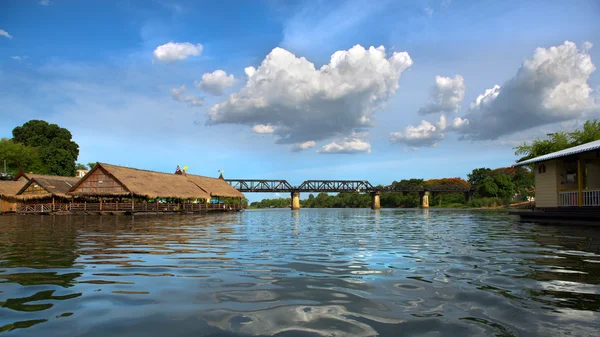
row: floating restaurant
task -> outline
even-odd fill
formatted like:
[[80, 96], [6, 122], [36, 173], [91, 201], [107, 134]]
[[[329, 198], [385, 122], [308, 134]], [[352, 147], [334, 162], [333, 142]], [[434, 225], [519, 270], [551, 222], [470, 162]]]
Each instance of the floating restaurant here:
[[535, 177], [535, 198], [536, 202], [535, 209], [531, 211], [515, 211], [510, 214], [520, 215], [521, 220], [532, 221], [575, 223], [591, 223], [600, 224], [600, 140], [598, 140], [534, 158], [517, 163], [513, 166], [520, 166], [529, 165], [533, 166]]
[[26, 174], [21, 172], [14, 178], [18, 181], [0, 182], [0, 195], [2, 202], [2, 212], [31, 213], [53, 213], [57, 214], [90, 213], [102, 214], [113, 213], [180, 212], [229, 211], [242, 209], [242, 200], [244, 195], [231, 186], [222, 178], [213, 178], [189, 174], [179, 170], [174, 174], [144, 170], [101, 163], [97, 163], [94, 168], [82, 177], [64, 177]]

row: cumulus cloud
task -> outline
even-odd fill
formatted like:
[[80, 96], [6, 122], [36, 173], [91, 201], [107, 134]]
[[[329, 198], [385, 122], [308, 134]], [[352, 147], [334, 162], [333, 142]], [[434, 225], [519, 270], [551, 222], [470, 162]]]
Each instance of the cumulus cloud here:
[[202, 106], [203, 104], [203, 98], [199, 98], [192, 96], [185, 96], [184, 98], [183, 93], [184, 93], [186, 89], [185, 85], [181, 85], [183, 86], [176, 88], [172, 88], [171, 91], [172, 98], [176, 101], [183, 102], [187, 103], [190, 106]]
[[38, 3], [41, 5], [44, 6], [48, 6], [52, 3], [48, 0], [42, 0]]
[[14, 37], [11, 35], [6, 31], [2, 29], [0, 29], [0, 36], [3, 36], [7, 38], [11, 39]]
[[10, 56], [11, 59], [18, 61], [25, 60], [29, 58], [28, 56]]
[[457, 74], [454, 78], [448, 77], [443, 77], [439, 75], [435, 77], [435, 84], [431, 90], [431, 95], [430, 102], [419, 110], [419, 114], [423, 115], [444, 112], [456, 112], [459, 110], [465, 94], [466, 88], [463, 77]]
[[456, 131], [461, 130], [467, 126], [469, 122], [466, 120], [460, 118], [456, 118], [448, 125], [445, 115], [441, 115], [439, 121], [434, 124], [434, 123], [424, 120], [422, 120], [418, 126], [408, 125], [403, 132], [395, 132], [390, 134], [390, 140], [392, 143], [405, 144], [412, 150], [421, 147], [433, 147], [438, 145], [444, 138], [447, 131]]
[[322, 148], [316, 151], [320, 153], [331, 154], [351, 154], [366, 153], [370, 153], [371, 149], [371, 145], [367, 142], [359, 139], [346, 139], [340, 143], [332, 142], [321, 147]]
[[582, 49], [578, 49], [575, 43], [568, 41], [561, 45], [548, 48], [537, 48], [531, 59], [525, 61], [515, 76], [501, 86], [497, 85], [481, 94], [470, 106], [465, 116], [469, 125], [459, 130], [465, 139], [484, 140], [492, 140], [502, 136], [544, 125], [576, 119], [584, 119], [588, 115], [600, 112], [600, 105], [595, 100], [593, 91], [587, 83], [591, 75], [596, 69], [588, 52], [592, 43], [585, 42]]
[[259, 124], [252, 127], [252, 131], [253, 133], [262, 134], [270, 134], [274, 133], [274, 127], [268, 124], [267, 125]]
[[388, 57], [383, 46], [366, 49], [357, 45], [348, 50], [334, 52], [329, 63], [319, 68], [304, 58], [296, 56], [283, 48], [275, 48], [269, 53], [258, 68], [249, 67], [245, 69], [248, 81], [241, 90], [232, 94], [225, 100], [211, 107], [208, 113], [207, 124], [211, 125], [228, 123], [248, 125], [269, 124], [275, 127], [274, 134], [279, 144], [291, 144], [322, 140], [332, 137], [348, 137], [354, 129], [373, 126], [374, 112], [398, 90], [398, 82], [402, 72], [410, 68], [413, 62], [407, 52], [395, 52]]
[[313, 148], [316, 146], [316, 142], [314, 141], [308, 141], [300, 143], [294, 145], [292, 148], [292, 152], [298, 152], [303, 151], [308, 149]]
[[228, 75], [225, 71], [221, 70], [217, 70], [212, 73], [207, 73], [203, 74], [201, 81], [195, 83], [196, 87], [200, 88], [206, 92], [210, 93], [217, 96], [224, 94], [225, 90], [230, 87], [235, 83], [235, 79], [233, 75]]
[[191, 56], [198, 56], [202, 53], [203, 48], [202, 44], [194, 44], [186, 42], [181, 43], [171, 42], [166, 43], [166, 44], [159, 46], [155, 49], [153, 53], [156, 60], [163, 62], [173, 62], [183, 60]]

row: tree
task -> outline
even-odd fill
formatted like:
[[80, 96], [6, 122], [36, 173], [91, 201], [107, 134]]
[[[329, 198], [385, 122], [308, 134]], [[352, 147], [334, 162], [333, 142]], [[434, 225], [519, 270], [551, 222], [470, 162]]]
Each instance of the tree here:
[[582, 130], [577, 130], [568, 134], [571, 139], [573, 141], [571, 142], [572, 146], [576, 146], [597, 140], [600, 140], [600, 123], [597, 119], [592, 121], [587, 121], [584, 125]]
[[524, 143], [523, 145], [515, 147], [515, 155], [522, 156], [518, 161], [519, 162], [572, 147], [600, 139], [600, 122], [596, 120], [585, 122], [583, 129], [568, 133], [561, 131], [551, 134], [550, 139], [541, 140], [539, 139], [535, 140], [530, 144]]
[[[37, 150], [34, 148], [21, 144], [5, 138], [0, 139], [0, 161], [7, 160], [7, 172], [14, 176], [20, 168], [25, 172], [33, 172], [42, 174], [47, 173], [47, 170], [43, 163]], [[3, 170], [3, 161], [0, 164]]]
[[467, 174], [468, 180], [468, 182], [472, 185], [476, 187], [480, 185], [487, 176], [488, 178], [490, 171], [491, 173], [491, 169], [487, 168], [478, 168], [473, 170], [471, 174]]
[[50, 124], [41, 120], [30, 120], [21, 126], [15, 127], [12, 132], [14, 142], [37, 149], [48, 174], [57, 175], [73, 176], [75, 173], [75, 162], [79, 154], [79, 147], [76, 142], [72, 141], [72, 135], [67, 129], [62, 128], [55, 124]]
[[90, 162], [86, 165], [88, 166], [90, 170], [92, 170], [96, 164], [96, 162]]
[[88, 167], [85, 165], [81, 163], [76, 163], [75, 168], [75, 170], [87, 170]]

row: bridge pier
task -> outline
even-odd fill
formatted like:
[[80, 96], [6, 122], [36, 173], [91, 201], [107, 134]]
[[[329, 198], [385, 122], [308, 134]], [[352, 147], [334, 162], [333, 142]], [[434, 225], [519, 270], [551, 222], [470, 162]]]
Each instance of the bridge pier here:
[[291, 208], [293, 210], [299, 210], [300, 208], [300, 192], [294, 191], [295, 192], [291, 192], [291, 197], [292, 201]]
[[381, 207], [380, 202], [380, 198], [381, 192], [379, 191], [375, 191], [371, 193], [372, 198], [371, 209], [376, 210], [380, 209]]
[[429, 208], [429, 198], [430, 192], [428, 191], [421, 191], [423, 192], [419, 192], [419, 197], [420, 201], [419, 203], [421, 208]]
[[465, 202], [466, 204], [472, 201], [473, 197], [473, 191], [468, 191], [464, 193], [465, 197]]

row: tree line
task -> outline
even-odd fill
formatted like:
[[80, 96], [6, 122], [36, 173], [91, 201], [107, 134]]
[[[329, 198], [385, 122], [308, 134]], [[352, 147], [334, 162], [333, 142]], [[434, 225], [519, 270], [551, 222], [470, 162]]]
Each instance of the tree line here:
[[[523, 168], [503, 168], [494, 170], [487, 168], [477, 168], [468, 175], [469, 179], [455, 178], [433, 179], [428, 180], [420, 179], [406, 179], [392, 182], [391, 187], [402, 187], [410, 189], [415, 189], [439, 186], [450, 185], [472, 188], [474, 197], [468, 203], [464, 192], [430, 192], [429, 199], [430, 205], [436, 207], [464, 207], [501, 206], [514, 199], [515, 191], [521, 191], [523, 200], [533, 192], [533, 175], [530, 170]], [[372, 200], [369, 193], [344, 192], [331, 195], [327, 193], [309, 194], [307, 199], [300, 200], [301, 208], [365, 208], [370, 207]], [[380, 199], [381, 208], [412, 208], [420, 206], [419, 192], [382, 192]], [[275, 198], [251, 203], [250, 206], [256, 208], [279, 208], [290, 207], [292, 198]]]

